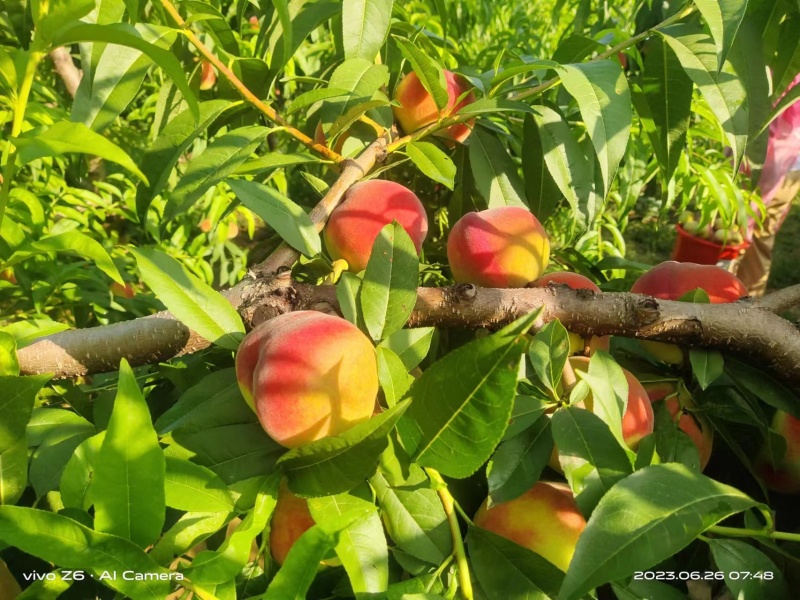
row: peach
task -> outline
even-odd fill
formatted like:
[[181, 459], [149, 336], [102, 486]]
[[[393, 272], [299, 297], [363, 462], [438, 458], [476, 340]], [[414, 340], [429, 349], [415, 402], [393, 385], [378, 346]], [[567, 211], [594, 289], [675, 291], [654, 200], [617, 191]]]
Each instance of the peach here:
[[[717, 266], [667, 261], [654, 267], [640, 277], [631, 288], [631, 292], [643, 294], [666, 300], [677, 300], [686, 294], [699, 288], [704, 290], [708, 295], [711, 303], [724, 303], [733, 302], [747, 295], [747, 288], [736, 276]], [[683, 362], [684, 352], [676, 345], [647, 340], [642, 342], [643, 348], [663, 362], [669, 364], [679, 364]]]
[[346, 193], [343, 202], [332, 214], [324, 231], [325, 246], [334, 260], [342, 259], [346, 260], [351, 271], [359, 272], [365, 269], [371, 254], [374, 242], [383, 227], [395, 220], [403, 227], [410, 237], [419, 253], [428, 231], [428, 222], [424, 207], [418, 198], [411, 190], [397, 183], [384, 180], [370, 180], [353, 185]]
[[291, 548], [300, 536], [315, 524], [311, 514], [306, 500], [293, 494], [284, 481], [279, 488], [276, 505], [270, 521], [269, 546], [272, 556], [279, 565], [283, 564]]
[[709, 423], [699, 415], [684, 410], [696, 407], [688, 393], [679, 392], [673, 382], [665, 381], [643, 384], [651, 403], [664, 400], [667, 408], [674, 421], [678, 417], [678, 426], [680, 430], [687, 434], [698, 449], [701, 471], [705, 469], [709, 461], [713, 446], [713, 431]]
[[217, 78], [215, 70], [212, 64], [205, 60], [202, 64], [200, 83], [200, 90], [204, 91], [212, 89], [214, 87]]
[[371, 341], [355, 326], [341, 318], [314, 311], [298, 311], [280, 315], [261, 324], [248, 334], [242, 342], [236, 356], [236, 375], [242, 393], [268, 435], [279, 444], [291, 448], [328, 436], [336, 436], [372, 416], [378, 389], [377, 361]]
[[[557, 284], [566, 285], [572, 289], [587, 289], [599, 293], [601, 290], [596, 284], [586, 277], [580, 274], [564, 271], [547, 274], [534, 282], [534, 287], [544, 287], [550, 284]], [[589, 340], [589, 355], [593, 355], [595, 351], [600, 350], [609, 351], [610, 345], [610, 336], [592, 336]], [[583, 354], [586, 346], [586, 339], [580, 334], [569, 332], [570, 350], [570, 354], [573, 355]]]
[[[409, 134], [421, 128], [436, 122], [441, 118], [457, 113], [460, 109], [469, 104], [475, 102], [475, 96], [471, 91], [459, 101], [457, 100], [471, 88], [468, 81], [460, 75], [444, 70], [448, 99], [447, 106], [440, 112], [431, 94], [425, 89], [416, 73], [412, 72], [405, 76], [396, 88], [394, 99], [401, 105], [393, 107], [394, 115], [404, 133]], [[474, 119], [466, 123], [460, 123], [439, 131], [436, 135], [455, 141], [462, 142], [470, 135]]]
[[[623, 438], [628, 447], [635, 450], [642, 438], [654, 431], [654, 416], [650, 400], [645, 389], [635, 376], [624, 368], [622, 370], [629, 386], [627, 408], [622, 418], [622, 428]], [[573, 357], [568, 360], [575, 371], [588, 372], [590, 359], [585, 357]], [[591, 393], [582, 403], [587, 410], [593, 411], [593, 399]]]
[[756, 470], [763, 480], [767, 487], [774, 491], [790, 494], [800, 493], [800, 420], [783, 411], [777, 411], [773, 419], [772, 428], [786, 440], [786, 451], [779, 463], [774, 465], [770, 461], [767, 449], [762, 451], [756, 462]]
[[113, 295], [129, 299], [135, 298], [135, 291], [133, 287], [130, 283], [126, 283], [123, 285], [116, 282], [112, 283], [110, 288]]
[[550, 247], [547, 235], [541, 224], [531, 212], [524, 208], [512, 206], [505, 206], [466, 214], [452, 227], [447, 242], [447, 256], [455, 281], [462, 283], [471, 283], [486, 287], [502, 288], [523, 287], [541, 276], [548, 264]]
[[480, 507], [474, 518], [475, 525], [508, 539], [538, 554], [566, 573], [573, 555], [578, 539], [586, 526], [586, 521], [579, 509], [568, 486], [560, 483], [539, 482], [518, 498], [487, 508], [488, 498]]

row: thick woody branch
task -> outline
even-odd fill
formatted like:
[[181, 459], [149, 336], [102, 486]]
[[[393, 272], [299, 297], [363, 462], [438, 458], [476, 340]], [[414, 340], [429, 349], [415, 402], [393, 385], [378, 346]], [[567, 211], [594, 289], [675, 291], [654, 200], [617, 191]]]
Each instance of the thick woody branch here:
[[50, 57], [53, 63], [55, 72], [58, 74], [64, 84], [69, 95], [74, 98], [83, 75], [81, 70], [76, 66], [70, 53], [65, 47], [60, 47], [50, 51]]
[[[567, 328], [580, 334], [613, 335], [718, 349], [731, 354], [746, 355], [750, 361], [762, 365], [793, 385], [800, 385], [800, 333], [793, 325], [770, 310], [769, 296], [763, 303], [749, 299], [730, 304], [700, 304], [658, 300], [637, 294], [623, 293], [596, 294], [590, 291], [556, 287], [524, 289], [486, 289], [463, 284], [444, 288], [419, 288], [415, 308], [408, 322], [409, 326], [498, 327], [534, 310], [543, 309], [535, 328], [558, 318]], [[145, 364], [200, 349], [209, 345], [175, 321], [157, 315], [144, 319], [101, 328], [56, 334], [18, 352], [23, 373], [53, 372], [62, 377], [116, 369], [120, 358], [125, 357], [134, 364]], [[238, 290], [237, 305], [246, 323], [254, 326], [279, 314], [295, 310], [319, 310], [330, 312], [338, 310], [335, 287], [292, 283], [287, 271], [272, 279], [252, 281]], [[780, 308], [786, 308], [789, 296], [800, 301], [800, 285], [781, 294]]]

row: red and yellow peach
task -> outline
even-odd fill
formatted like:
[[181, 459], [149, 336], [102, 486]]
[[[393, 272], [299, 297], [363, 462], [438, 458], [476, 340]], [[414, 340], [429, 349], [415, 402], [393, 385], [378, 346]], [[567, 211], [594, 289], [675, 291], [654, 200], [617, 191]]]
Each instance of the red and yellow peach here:
[[502, 288], [523, 287], [541, 276], [548, 264], [550, 248], [548, 237], [542, 225], [531, 212], [524, 208], [512, 206], [505, 206], [466, 214], [452, 227], [447, 242], [447, 257], [455, 280], [460, 283], [471, 283], [485, 287]]
[[770, 453], [766, 448], [762, 451], [756, 462], [756, 470], [768, 488], [774, 491], [790, 494], [800, 494], [800, 419], [780, 410], [773, 417], [772, 429], [782, 436], [786, 443], [786, 450], [782, 458], [777, 464], [773, 464], [769, 457]]
[[293, 494], [284, 481], [280, 485], [276, 504], [270, 522], [269, 546], [272, 557], [279, 565], [283, 564], [290, 550], [299, 537], [316, 524], [311, 514], [306, 500]]
[[325, 246], [334, 260], [342, 259], [346, 260], [351, 271], [359, 272], [365, 269], [371, 254], [374, 242], [383, 227], [395, 220], [403, 227], [410, 237], [419, 253], [428, 231], [428, 222], [424, 207], [416, 195], [409, 189], [397, 183], [384, 180], [370, 180], [353, 185], [347, 192], [342, 203], [332, 214], [324, 231]]
[[356, 327], [344, 319], [314, 311], [298, 311], [280, 315], [261, 324], [245, 337], [236, 356], [236, 375], [242, 393], [268, 435], [279, 444], [290, 449], [324, 437], [338, 435], [372, 416], [378, 389], [377, 363], [374, 348], [368, 338]]

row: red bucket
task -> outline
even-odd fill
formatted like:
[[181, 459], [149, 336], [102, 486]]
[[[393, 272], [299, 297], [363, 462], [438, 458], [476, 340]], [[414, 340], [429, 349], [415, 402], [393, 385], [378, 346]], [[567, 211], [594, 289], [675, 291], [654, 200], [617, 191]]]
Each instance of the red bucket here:
[[723, 245], [698, 237], [687, 232], [679, 225], [675, 226], [678, 234], [671, 259], [680, 262], [690, 262], [700, 264], [713, 265], [720, 261], [727, 260], [732, 260], [738, 257], [750, 246], [748, 241], [735, 245]]

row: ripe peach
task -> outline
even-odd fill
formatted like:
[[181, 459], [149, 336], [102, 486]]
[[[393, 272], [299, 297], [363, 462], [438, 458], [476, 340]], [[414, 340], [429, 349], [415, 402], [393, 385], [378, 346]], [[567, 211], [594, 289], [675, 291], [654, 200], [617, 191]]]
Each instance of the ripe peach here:
[[402, 226], [411, 238], [418, 254], [427, 235], [428, 223], [424, 207], [416, 195], [409, 189], [397, 183], [384, 180], [369, 180], [352, 186], [347, 192], [342, 203], [332, 214], [324, 231], [325, 245], [332, 258], [346, 260], [351, 271], [359, 272], [365, 269], [371, 254], [374, 242], [383, 227], [395, 220]]
[[704, 470], [710, 458], [713, 446], [713, 431], [709, 423], [699, 415], [689, 412], [684, 412], [683, 408], [691, 409], [695, 406], [690, 395], [679, 392], [672, 381], [646, 383], [643, 385], [652, 404], [663, 399], [673, 420], [680, 414], [678, 421], [678, 428], [688, 435], [697, 448], [699, 453], [701, 471]]
[[[580, 274], [563, 271], [547, 274], [543, 276], [534, 282], [535, 287], [545, 287], [549, 284], [559, 284], [566, 285], [573, 289], [586, 289], [599, 293], [601, 290], [596, 284], [586, 277]], [[592, 336], [589, 341], [589, 355], [593, 354], [595, 351], [600, 350], [608, 351], [610, 347], [610, 336]], [[569, 332], [570, 355], [583, 354], [586, 345], [584, 337], [576, 333]]]
[[[460, 75], [444, 70], [448, 99], [447, 106], [440, 112], [433, 98], [424, 87], [418, 77], [413, 71], [404, 77], [397, 87], [393, 98], [402, 105], [393, 107], [394, 115], [404, 133], [409, 134], [421, 128], [438, 121], [440, 117], [446, 117], [456, 113], [465, 106], [475, 102], [475, 96], [471, 91], [459, 102], [459, 97], [470, 89], [468, 81]], [[455, 141], [462, 142], [470, 135], [474, 119], [466, 123], [460, 123], [439, 131], [436, 135]]]
[[[631, 288], [631, 292], [649, 295], [663, 300], [677, 300], [686, 294], [696, 289], [703, 289], [708, 295], [711, 303], [724, 303], [733, 302], [747, 295], [747, 288], [736, 276], [718, 266], [666, 261], [654, 267], [640, 277]], [[669, 364], [679, 364], [683, 362], [684, 355], [682, 350], [674, 345], [649, 340], [642, 342], [642, 346], [651, 354], [663, 362]]]
[[269, 547], [273, 558], [279, 565], [283, 564], [291, 548], [299, 537], [315, 524], [309, 509], [307, 501], [293, 494], [284, 481], [279, 488], [276, 505], [271, 518], [269, 538]]
[[131, 299], [135, 297], [135, 291], [131, 284], [127, 283], [124, 285], [115, 282], [112, 283], [110, 288], [113, 295], [126, 298], [127, 299]]
[[463, 283], [471, 283], [486, 287], [503, 288], [522, 287], [540, 277], [548, 263], [550, 246], [546, 232], [540, 223], [530, 211], [521, 207], [505, 206], [464, 215], [451, 229], [447, 243], [447, 256], [455, 281]]
[[[654, 416], [650, 400], [645, 389], [635, 376], [623, 367], [622, 371], [628, 383], [629, 390], [628, 395], [627, 409], [622, 418], [622, 428], [623, 438], [628, 447], [635, 450], [642, 438], [654, 431]], [[590, 359], [585, 357], [572, 357], [568, 360], [575, 371], [588, 372]], [[584, 407], [588, 410], [593, 411], [593, 399], [590, 394], [583, 403]]]
[[475, 525], [504, 537], [540, 555], [566, 573], [575, 550], [578, 539], [586, 526], [586, 521], [579, 509], [568, 486], [560, 483], [538, 482], [528, 491], [516, 499], [487, 508], [488, 500], [483, 503], [476, 514], [474, 520]]
[[800, 420], [782, 411], [777, 411], [773, 419], [772, 428], [786, 440], [786, 451], [780, 462], [774, 466], [770, 461], [768, 451], [764, 449], [756, 462], [756, 470], [768, 488], [781, 493], [794, 494], [800, 493]]
[[314, 311], [299, 311], [284, 314], [264, 322], [248, 334], [242, 342], [236, 357], [237, 379], [245, 399], [254, 410], [267, 434], [281, 445], [290, 449], [324, 437], [339, 435], [356, 424], [371, 417], [378, 389], [377, 363], [374, 349], [369, 339], [356, 327], [344, 319]]
[[211, 89], [214, 87], [217, 78], [215, 70], [212, 64], [205, 60], [202, 64], [200, 83], [200, 90], [206, 91]]
[[207, 218], [201, 221], [199, 226], [201, 230], [203, 233], [207, 233], [212, 230], [213, 224], [211, 220], [212, 219]]

